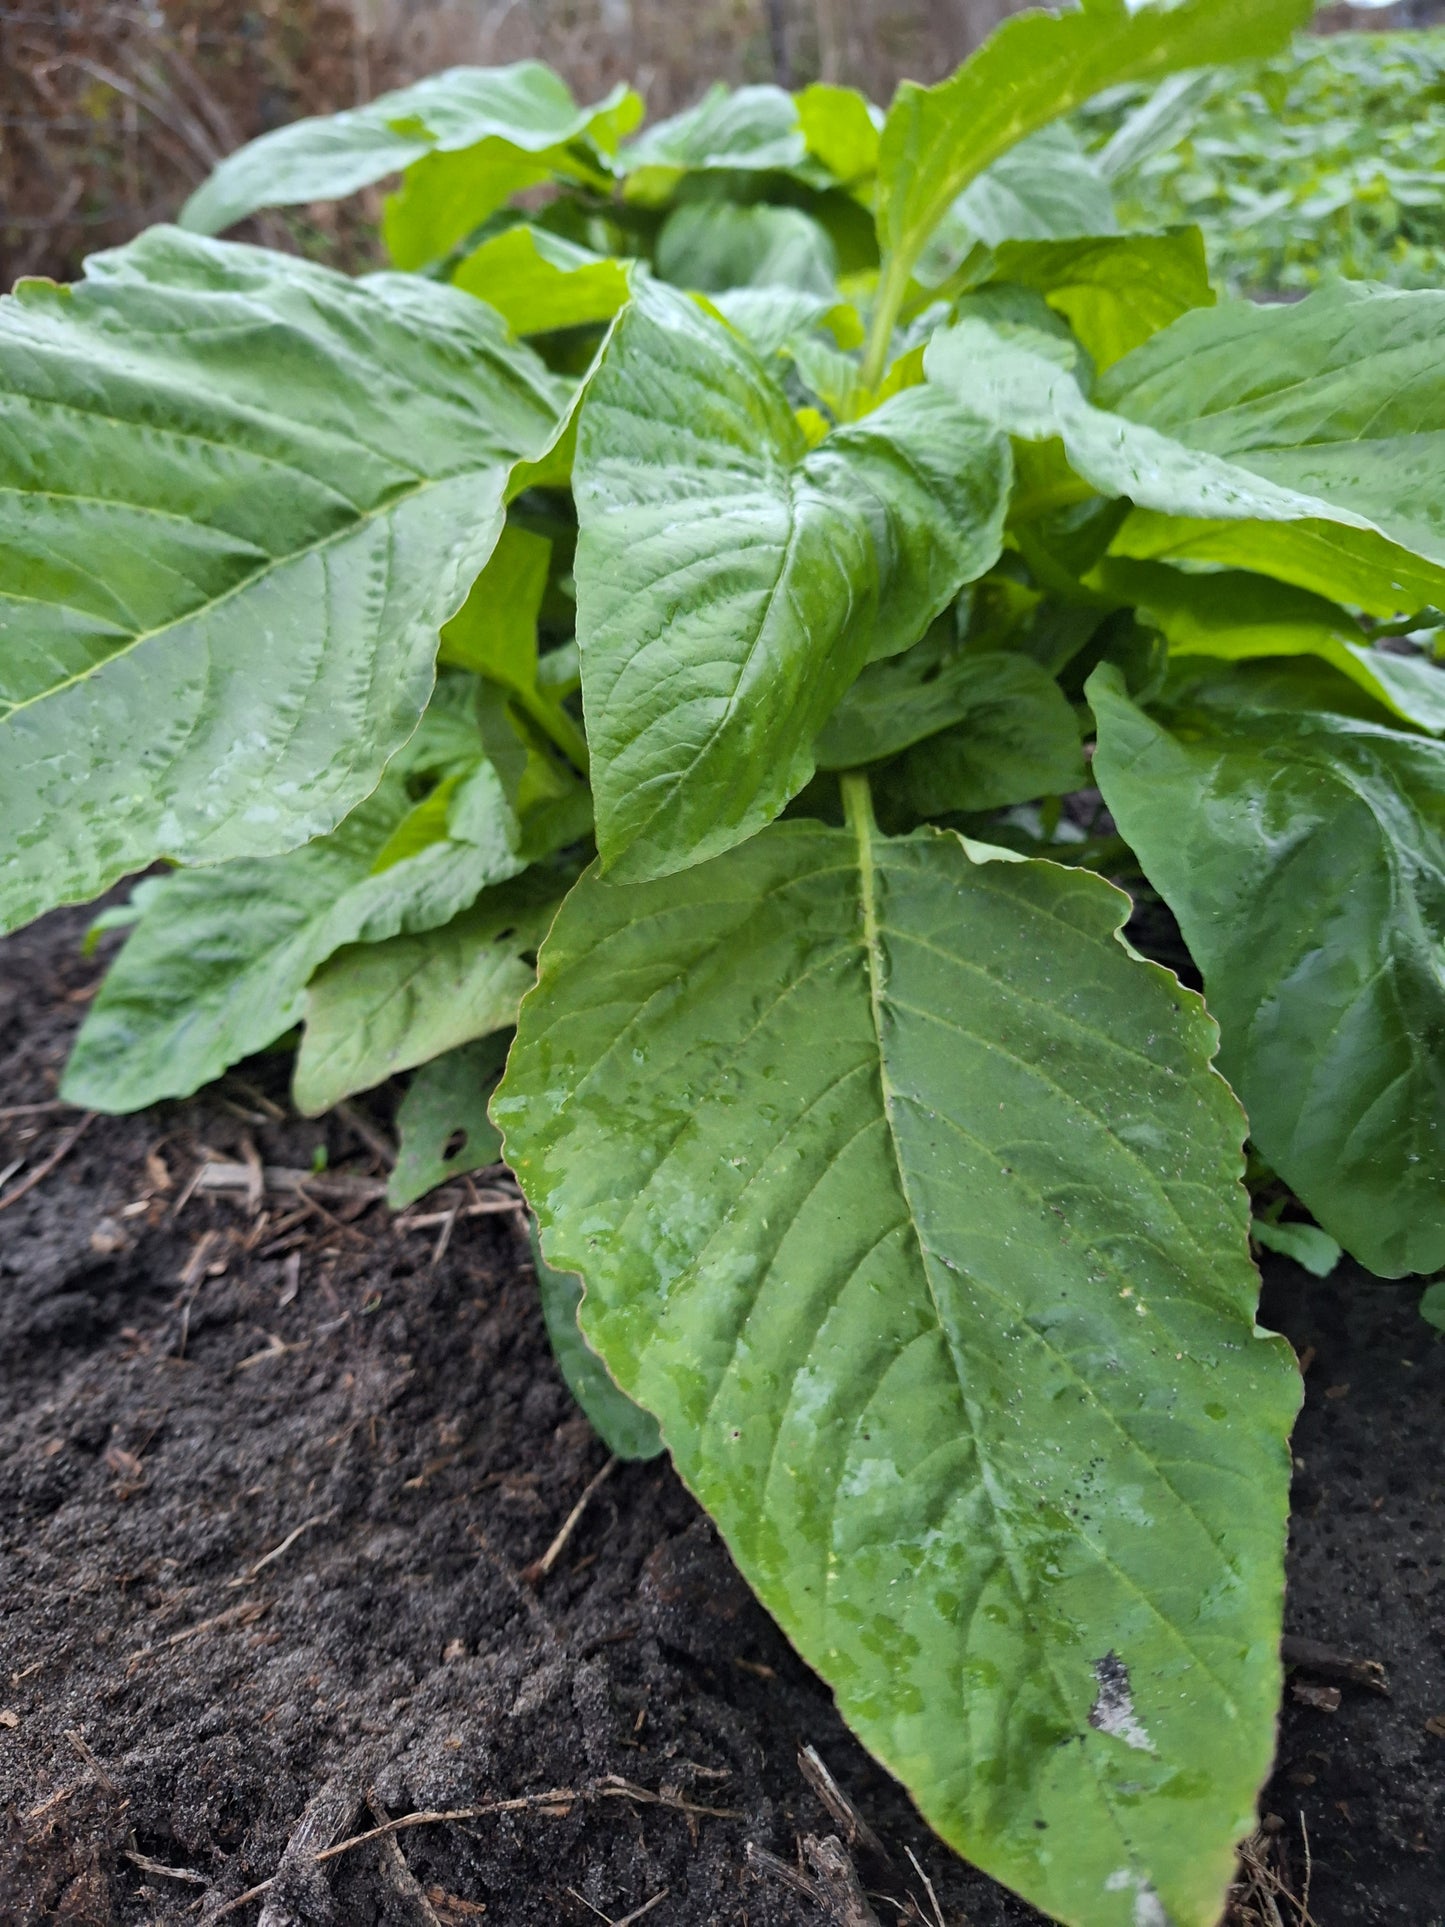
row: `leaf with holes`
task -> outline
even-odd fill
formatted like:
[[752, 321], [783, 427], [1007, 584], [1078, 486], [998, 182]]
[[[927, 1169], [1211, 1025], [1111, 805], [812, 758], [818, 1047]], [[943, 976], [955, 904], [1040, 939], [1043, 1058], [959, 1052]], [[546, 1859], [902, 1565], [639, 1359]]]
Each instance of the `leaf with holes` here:
[[625, 1392], [656, 1414], [679, 1470], [722, 1527], [739, 1565], [865, 1740], [960, 1850], [1061, 1919], [1121, 1927], [1158, 1915], [1181, 1927], [1213, 1927], [1273, 1744], [1290, 1429], [1300, 1385], [1286, 1346], [1257, 1333], [1238, 1105], [1210, 1066], [1216, 1035], [1197, 997], [1117, 942], [1128, 900], [1100, 879], [986, 850], [939, 831], [887, 840], [855, 806], [850, 830], [779, 824], [717, 861], [641, 886], [584, 877], [557, 918], [493, 1110], [554, 1266], [586, 1276], [581, 1328]]

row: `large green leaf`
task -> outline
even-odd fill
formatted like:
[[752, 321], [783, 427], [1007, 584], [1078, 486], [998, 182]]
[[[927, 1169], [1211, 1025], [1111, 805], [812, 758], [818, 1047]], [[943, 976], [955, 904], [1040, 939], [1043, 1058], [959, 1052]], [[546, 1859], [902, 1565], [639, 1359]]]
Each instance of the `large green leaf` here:
[[1141, 619], [1161, 629], [1174, 657], [1196, 655], [1236, 661], [1275, 656], [1313, 655], [1327, 662], [1404, 720], [1435, 735], [1445, 734], [1445, 670], [1426, 658], [1395, 655], [1367, 646], [1359, 626], [1337, 604], [1306, 591], [1242, 571], [1228, 570], [1199, 574], [1155, 564], [1106, 560], [1091, 578], [1136, 607]]
[[843, 1714], [952, 1844], [1061, 1920], [1093, 1927], [1213, 1927], [1273, 1747], [1291, 1422], [1300, 1386], [1286, 1346], [1256, 1333], [1238, 1104], [1209, 1067], [1216, 1036], [1195, 995], [1115, 941], [1128, 901], [1099, 878], [978, 848], [940, 831], [900, 840], [791, 822], [710, 864], [640, 887], [585, 877], [558, 915], [493, 1110], [553, 1265], [584, 1275], [583, 1331], [624, 1390], [657, 1415], [679, 1471], [720, 1525], [741, 1568], [801, 1652], [835, 1688]]
[[1245, 1102], [1259, 1150], [1327, 1230], [1370, 1269], [1388, 1277], [1445, 1266], [1445, 1195], [1439, 1180], [1445, 1114], [1445, 746], [1359, 717], [1245, 703], [1233, 688], [1230, 707], [1192, 705], [1167, 724], [1145, 715], [1126, 697], [1116, 671], [1102, 670], [1087, 686], [1099, 725], [1094, 772], [1114, 818], [1180, 923], [1222, 1029], [1221, 1062]]
[[1373, 532], [1312, 519], [1287, 525], [1273, 522], [1201, 520], [1133, 508], [1115, 537], [1110, 552], [1123, 557], [1206, 563], [1245, 568], [1315, 592], [1383, 619], [1445, 605], [1445, 566], [1423, 560]]
[[[501, 68], [452, 68], [333, 116], [306, 118], [259, 137], [226, 158], [183, 206], [180, 224], [200, 233], [218, 233], [259, 209], [341, 198], [435, 154], [449, 155], [491, 144], [518, 158], [538, 157], [589, 136], [606, 151], [641, 117], [641, 102], [622, 85], [594, 108], [579, 108], [561, 78], [540, 62], [525, 61]], [[478, 222], [489, 210], [484, 207], [471, 218]]]
[[64, 901], [83, 900], [158, 857], [205, 862], [279, 852], [328, 832], [376, 785], [386, 763], [415, 728], [433, 683], [437, 634], [488, 557], [501, 525], [503, 490], [517, 457], [541, 453], [556, 429], [559, 385], [480, 303], [432, 282], [388, 276], [357, 282], [292, 258], [162, 230], [90, 263], [88, 280], [71, 289], [32, 281], [0, 305], [0, 930]]
[[547, 871], [534, 870], [484, 894], [475, 905], [440, 928], [340, 950], [311, 980], [305, 1003], [306, 1025], [296, 1063], [293, 1094], [299, 1110], [312, 1115], [326, 1111], [348, 1096], [514, 1022], [520, 1000], [535, 979], [533, 957], [551, 921], [565, 882]]
[[[333, 834], [285, 855], [190, 869], [142, 882], [134, 899], [142, 914], [87, 1014], [67, 1067], [63, 1088], [68, 1100], [92, 1109], [126, 1113], [164, 1098], [188, 1095], [301, 1021], [307, 982], [317, 967], [345, 944], [373, 943], [441, 925], [474, 902], [483, 889], [518, 873], [525, 866], [507, 844], [508, 809], [495, 774], [482, 763], [460, 799], [474, 827], [472, 840], [448, 834], [445, 806], [427, 835], [405, 815], [405, 797], [390, 780]], [[396, 832], [412, 822], [413, 848], [398, 858]], [[456, 807], [456, 787], [447, 783], [437, 795]]]
[[933, 390], [913, 388], [810, 449], [780, 387], [746, 342], [683, 297], [653, 284], [624, 313], [582, 409], [575, 482], [581, 531], [576, 566], [584, 703], [593, 762], [599, 849], [608, 868], [633, 877], [664, 873], [728, 848], [774, 817], [811, 776], [813, 738], [868, 659], [908, 647], [961, 587], [997, 559], [1010, 470], [1006, 446]]
[[1026, 136], [1073, 111], [1098, 92], [1125, 81], [1158, 79], [1178, 70], [1265, 55], [1281, 47], [1313, 12], [1313, 0], [1182, 0], [1172, 5], [1130, 5], [1128, 0], [1087, 0], [1081, 9], [1056, 15], [1032, 11], [1004, 24], [953, 77], [929, 89], [908, 81], [899, 87], [884, 127], [879, 164], [879, 233], [890, 258], [889, 274], [903, 286], [934, 229], [961, 191]]
[[1445, 294], [1367, 289], [1336, 285], [1292, 306], [1258, 307], [1234, 301], [1188, 313], [1106, 371], [1090, 401], [1058, 343], [1024, 332], [1006, 334], [976, 317], [936, 336], [925, 355], [927, 370], [990, 424], [1028, 441], [1061, 439], [1072, 467], [1092, 488], [1171, 515], [1221, 519], [1334, 522], [1387, 539], [1435, 563], [1445, 563], [1445, 509], [1442, 505], [1440, 434], [1445, 427]]

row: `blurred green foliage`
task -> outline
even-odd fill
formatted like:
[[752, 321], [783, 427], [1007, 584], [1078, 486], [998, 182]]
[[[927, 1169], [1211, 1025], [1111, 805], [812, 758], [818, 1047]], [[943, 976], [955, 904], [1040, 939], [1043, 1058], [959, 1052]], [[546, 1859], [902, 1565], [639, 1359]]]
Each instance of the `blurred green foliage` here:
[[[1166, 130], [1174, 139], [1160, 151], [1146, 152], [1115, 176], [1120, 216], [1129, 227], [1196, 222], [1204, 229], [1214, 279], [1239, 291], [1257, 294], [1299, 292], [1340, 276], [1412, 288], [1440, 286], [1445, 273], [1445, 28], [1415, 32], [1357, 33], [1300, 39], [1289, 53], [1244, 70], [1220, 70], [1174, 101]], [[1079, 117], [1088, 144], [1100, 153], [1150, 98], [1149, 89], [1117, 89]]]

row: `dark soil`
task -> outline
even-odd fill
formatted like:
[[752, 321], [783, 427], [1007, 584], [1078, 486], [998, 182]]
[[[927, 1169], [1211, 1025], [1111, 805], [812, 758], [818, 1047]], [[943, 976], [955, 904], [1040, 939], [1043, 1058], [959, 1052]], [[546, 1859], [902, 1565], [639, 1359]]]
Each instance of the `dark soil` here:
[[[818, 1927], [847, 1919], [748, 1859], [751, 1846], [796, 1865], [800, 1838], [839, 1831], [798, 1770], [799, 1746], [813, 1744], [879, 1836], [888, 1857], [853, 1851], [882, 1923], [934, 1919], [912, 1849], [950, 1927], [1019, 1927], [1038, 1918], [948, 1853], [842, 1729], [828, 1696], [749, 1597], [715, 1535], [664, 1463], [620, 1467], [600, 1486], [549, 1576], [524, 1578], [606, 1458], [552, 1366], [517, 1217], [461, 1218], [438, 1258], [439, 1231], [338, 1202], [293, 1224], [295, 1200], [185, 1195], [205, 1158], [307, 1167], [323, 1144], [333, 1169], [376, 1170], [352, 1124], [273, 1117], [286, 1073], [280, 1058], [191, 1102], [126, 1120], [96, 1119], [49, 1174], [0, 1217], [5, 1346], [0, 1421], [0, 1923], [203, 1922], [282, 1868], [271, 1890], [226, 1917], [302, 1927], [618, 1921], [665, 1893], [645, 1918], [658, 1927]], [[1266, 1306], [1309, 1358], [1288, 1611], [1291, 1632], [1386, 1665], [1390, 1697], [1345, 1682], [1333, 1712], [1322, 1673], [1296, 1673], [1285, 1702], [1280, 1770], [1265, 1795], [1259, 1881], [1303, 1888], [1307, 1824], [1317, 1927], [1441, 1927], [1445, 1917], [1445, 1596], [1440, 1565], [1445, 1347], [1416, 1315], [1417, 1290], [1352, 1279], [1321, 1286], [1280, 1264]], [[66, 1142], [75, 1113], [5, 1109], [47, 1102], [99, 964], [77, 954], [83, 915], [68, 912], [0, 945], [0, 1164], [2, 1196]], [[315, 1865], [308, 1850], [281, 1857], [304, 1815], [311, 1849], [398, 1815], [515, 1800], [559, 1789], [554, 1798], [459, 1822], [423, 1824]], [[1297, 1922], [1286, 1898], [1273, 1916], [1242, 1891], [1237, 1920]]]

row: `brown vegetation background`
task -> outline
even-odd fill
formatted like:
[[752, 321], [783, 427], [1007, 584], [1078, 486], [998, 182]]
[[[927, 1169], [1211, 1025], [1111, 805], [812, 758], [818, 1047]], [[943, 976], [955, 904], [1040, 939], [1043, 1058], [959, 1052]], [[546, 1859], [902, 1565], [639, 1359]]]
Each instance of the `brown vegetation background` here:
[[[625, 76], [641, 88], [654, 116], [683, 107], [709, 82], [779, 79], [792, 86], [819, 77], [861, 85], [884, 102], [901, 76], [932, 80], [950, 69], [1022, 0], [0, 0], [0, 288], [26, 273], [73, 277], [87, 253], [119, 243], [150, 222], [168, 217], [222, 155], [249, 138], [300, 116], [336, 111], [448, 64], [493, 64], [536, 55], [559, 67], [583, 99]], [[355, 211], [319, 211], [314, 218], [342, 261], [354, 256], [361, 232]], [[265, 237], [284, 240], [295, 224]]]

